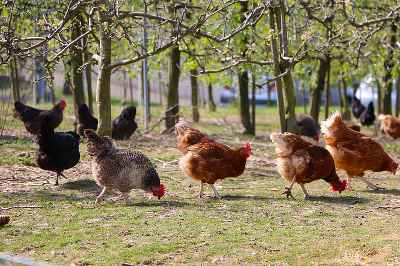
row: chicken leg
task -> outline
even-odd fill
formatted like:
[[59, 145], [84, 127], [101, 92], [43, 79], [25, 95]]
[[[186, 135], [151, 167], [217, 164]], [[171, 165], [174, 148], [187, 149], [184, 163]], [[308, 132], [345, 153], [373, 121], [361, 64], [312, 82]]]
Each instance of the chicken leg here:
[[210, 185], [213, 190], [214, 194], [214, 198], [221, 199], [221, 197], [215, 187], [214, 184], [210, 184]]
[[61, 176], [65, 178], [66, 178], [64, 174], [61, 172], [57, 172], [55, 185], [58, 186], [59, 184], [59, 177]]
[[384, 190], [384, 188], [378, 186], [369, 181], [364, 177], [360, 176], [359, 178], [365, 183], [367, 184], [367, 188], [370, 188], [374, 190]]
[[105, 194], [108, 190], [107, 187], [104, 187], [100, 194], [98, 195], [96, 199], [95, 204], [99, 204], [102, 199], [104, 198]]
[[200, 191], [199, 194], [199, 198], [202, 198], [204, 194], [203, 191], [203, 182], [201, 181]]
[[292, 189], [294, 184], [296, 181], [296, 176], [294, 176], [291, 183], [289, 187], [285, 187], [285, 191], [281, 194], [284, 195], [282, 194], [286, 194], [287, 198], [291, 197], [291, 198], [295, 199], [291, 192]]
[[308, 193], [305, 187], [305, 185], [300, 183], [301, 184], [299, 184], [304, 194], [304, 198], [306, 199], [310, 199], [311, 197]]
[[351, 180], [353, 177], [349, 175], [347, 175], [347, 190], [352, 191], [353, 190], [351, 184]]

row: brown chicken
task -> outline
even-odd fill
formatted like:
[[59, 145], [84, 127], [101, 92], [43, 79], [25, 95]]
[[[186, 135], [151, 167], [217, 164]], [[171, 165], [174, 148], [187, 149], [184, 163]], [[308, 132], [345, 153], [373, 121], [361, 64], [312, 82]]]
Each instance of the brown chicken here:
[[399, 119], [395, 117], [394, 116], [381, 114], [381, 115], [378, 116], [378, 120], [379, 120], [381, 125], [380, 128], [383, 133], [395, 139], [400, 138], [400, 119]]
[[[178, 147], [184, 154], [179, 163], [181, 168], [185, 174], [197, 180], [201, 181], [201, 186], [199, 195], [200, 199], [203, 195], [203, 184], [206, 183], [210, 185], [214, 192], [214, 197], [221, 198], [214, 185], [217, 180], [229, 177], [236, 177], [241, 175], [245, 169], [247, 158], [252, 154], [251, 149], [251, 145], [247, 142], [242, 148], [236, 149], [232, 149], [227, 146], [211, 140], [203, 134], [193, 128], [188, 131], [196, 133], [192, 135], [180, 135], [182, 128], [178, 127], [177, 129], [178, 137], [180, 136], [186, 141], [178, 142]], [[200, 141], [192, 145], [189, 143], [196, 142], [200, 137]]]
[[305, 140], [301, 137], [295, 134], [289, 133], [273, 133], [270, 137], [275, 146], [275, 150], [277, 155], [277, 163], [278, 171], [283, 178], [290, 182], [290, 186], [286, 188], [284, 194], [293, 198], [291, 191], [294, 183], [298, 183], [300, 186], [306, 198], [310, 197], [305, 187], [305, 184], [321, 179], [331, 184], [333, 191], [338, 191], [339, 193], [345, 189], [347, 183], [345, 180], [341, 181], [336, 173], [334, 162], [333, 158], [326, 149]]
[[189, 123], [188, 122], [184, 120], [180, 120], [175, 126], [175, 132], [177, 136], [177, 148], [184, 154], [186, 154], [190, 146], [198, 143], [202, 141], [210, 141], [212, 142], [213, 140], [209, 138], [206, 134], [204, 134], [197, 129], [191, 127]]
[[398, 165], [384, 150], [382, 146], [371, 138], [359, 132], [350, 129], [345, 126], [339, 113], [335, 113], [326, 120], [322, 122], [322, 130], [328, 151], [330, 152], [335, 162], [336, 168], [346, 171], [348, 178], [348, 186], [351, 190], [350, 178], [357, 177], [367, 184], [368, 187], [374, 189], [378, 189], [380, 188], [363, 177], [365, 171], [369, 170], [375, 172], [388, 171], [394, 174], [397, 172]]
[[361, 126], [358, 124], [352, 121], [344, 121], [344, 123], [346, 126], [347, 127], [351, 129], [356, 131], [361, 132]]

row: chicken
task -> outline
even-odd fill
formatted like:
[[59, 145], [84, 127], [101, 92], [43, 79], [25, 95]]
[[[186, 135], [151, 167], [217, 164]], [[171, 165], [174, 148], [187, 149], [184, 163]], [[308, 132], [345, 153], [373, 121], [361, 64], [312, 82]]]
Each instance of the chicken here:
[[360, 123], [364, 126], [369, 126], [374, 124], [376, 118], [374, 112], [374, 107], [373, 102], [370, 102], [367, 107], [367, 108], [360, 116]]
[[46, 117], [48, 117], [46, 120], [49, 127], [53, 129], [57, 128], [63, 119], [63, 112], [66, 106], [66, 101], [62, 100], [57, 104], [50, 110], [42, 110], [31, 107], [24, 104], [18, 101], [14, 102], [15, 110], [15, 117], [19, 118], [23, 122], [25, 127], [27, 131], [34, 135], [37, 135], [41, 129], [43, 121]]
[[53, 128], [46, 122], [50, 117], [46, 117], [43, 121], [42, 127], [38, 134], [38, 140], [39, 148], [36, 155], [36, 162], [41, 169], [55, 172], [57, 175], [55, 185], [58, 185], [59, 176], [65, 177], [62, 172], [73, 167], [80, 161], [80, 154], [79, 149], [80, 137], [74, 131], [66, 132], [55, 132]]
[[98, 122], [98, 121], [90, 112], [89, 107], [85, 104], [83, 104], [79, 106], [78, 113], [79, 123], [77, 129], [77, 133], [82, 136], [84, 136], [84, 129], [88, 129], [97, 130]]
[[353, 115], [355, 118], [359, 118], [363, 112], [364, 112], [366, 108], [365, 107], [358, 98], [354, 95], [352, 99], [352, 111]]
[[384, 150], [382, 146], [371, 138], [360, 133], [350, 129], [345, 126], [339, 113], [335, 113], [328, 118], [327, 120], [322, 122], [322, 130], [328, 151], [330, 152], [335, 162], [336, 168], [346, 171], [348, 178], [348, 186], [351, 190], [351, 180], [353, 177], [357, 177], [367, 184], [368, 187], [374, 189], [379, 189], [380, 188], [363, 177], [365, 171], [369, 170], [375, 172], [388, 171], [394, 174], [397, 172], [398, 165]]
[[129, 199], [129, 192], [133, 189], [141, 189], [147, 192], [151, 193], [159, 199], [165, 195], [165, 186], [160, 183], [160, 179], [158, 174], [150, 160], [143, 154], [137, 151], [125, 151], [117, 148], [109, 137], [99, 137], [93, 130], [87, 129], [83, 132], [88, 139], [88, 154], [95, 158], [92, 161], [92, 172], [98, 184], [103, 187], [102, 191], [96, 199], [96, 204], [102, 200], [106, 193], [114, 189], [120, 191], [125, 198]]
[[320, 130], [318, 125], [314, 119], [311, 116], [307, 115], [301, 114], [296, 117], [296, 119], [298, 130], [299, 135], [305, 136], [311, 138], [312, 138], [317, 141], [319, 141]]
[[333, 191], [338, 191], [339, 193], [345, 189], [347, 183], [345, 180], [341, 181], [336, 173], [334, 161], [329, 152], [324, 148], [307, 141], [295, 134], [289, 133], [273, 133], [270, 137], [275, 146], [275, 150], [277, 155], [277, 163], [278, 171], [283, 178], [290, 182], [290, 186], [286, 188], [285, 194], [294, 198], [291, 193], [292, 188], [295, 183], [299, 184], [306, 198], [310, 197], [305, 187], [305, 184], [317, 180], [322, 179], [331, 185]]
[[138, 126], [137, 125], [135, 121], [136, 112], [136, 108], [134, 106], [130, 106], [123, 109], [120, 115], [113, 120], [112, 125], [112, 138], [118, 140], [125, 140], [129, 139], [132, 134], [134, 133]]
[[[214, 192], [214, 197], [221, 198], [214, 185], [217, 180], [229, 177], [236, 177], [241, 175], [245, 169], [247, 159], [252, 153], [250, 143], [246, 143], [242, 148], [236, 149], [232, 149], [227, 146], [204, 137], [205, 138], [192, 145], [186, 146], [181, 146], [184, 155], [180, 160], [179, 164], [184, 173], [194, 179], [201, 181], [201, 185], [199, 197], [203, 197], [203, 184], [206, 183], [210, 185]], [[178, 127], [177, 131], [180, 132]]]
[[343, 121], [346, 127], [347, 127], [353, 130], [360, 132], [361, 130], [361, 126], [358, 124], [352, 121]]
[[175, 132], [177, 136], [177, 147], [182, 154], [186, 154], [190, 146], [198, 143], [202, 141], [214, 141], [207, 136], [207, 135], [192, 127], [190, 125], [187, 121], [181, 120], [175, 125]]
[[398, 138], [400, 138], [400, 119], [397, 118], [391, 115], [386, 115], [382, 114], [378, 116], [378, 120], [380, 121], [381, 127], [380, 127], [382, 132], [387, 135], [395, 139]]

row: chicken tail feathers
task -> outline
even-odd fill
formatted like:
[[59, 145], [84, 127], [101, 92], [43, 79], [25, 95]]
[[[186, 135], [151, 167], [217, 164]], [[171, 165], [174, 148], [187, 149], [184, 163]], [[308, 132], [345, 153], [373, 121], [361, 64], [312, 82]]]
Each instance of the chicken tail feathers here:
[[97, 135], [95, 131], [91, 129], [85, 129], [84, 132], [85, 137], [89, 140], [95, 143], [100, 143], [102, 142], [101, 138]]

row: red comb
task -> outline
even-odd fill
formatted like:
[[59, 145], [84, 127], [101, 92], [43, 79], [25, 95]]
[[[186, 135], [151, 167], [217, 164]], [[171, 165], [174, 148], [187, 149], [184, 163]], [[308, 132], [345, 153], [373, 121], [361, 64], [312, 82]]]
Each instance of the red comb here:
[[342, 191], [346, 189], [347, 185], [347, 181], [346, 180], [342, 180], [341, 182], [340, 180], [338, 184], [332, 184], [332, 190], [333, 192], [337, 192], [341, 193]]
[[165, 195], [166, 190], [164, 185], [162, 184], [160, 184], [159, 189], [157, 193], [157, 195], [158, 199], [159, 199]]

